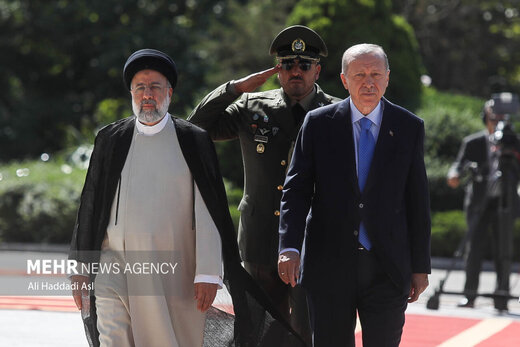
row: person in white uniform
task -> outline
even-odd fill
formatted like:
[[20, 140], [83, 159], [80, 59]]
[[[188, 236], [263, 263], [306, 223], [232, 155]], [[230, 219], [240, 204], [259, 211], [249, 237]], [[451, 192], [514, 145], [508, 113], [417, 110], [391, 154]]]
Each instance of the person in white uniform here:
[[[176, 65], [166, 53], [152, 49], [144, 49], [131, 54], [124, 67], [124, 80], [131, 93], [134, 115], [106, 126], [96, 136], [95, 145], [82, 194], [78, 216], [72, 240], [70, 258], [89, 264], [96, 263], [110, 265], [120, 270], [71, 276], [78, 289], [72, 292], [78, 309], [90, 304], [92, 325], [86, 330], [91, 345], [112, 346], [202, 346], [206, 312], [213, 302], [218, 288], [222, 286], [222, 254], [221, 237], [215, 221], [221, 218], [222, 210], [215, 212], [215, 200], [224, 199], [219, 194], [217, 199], [213, 199], [211, 189], [222, 184], [214, 149], [208, 135], [202, 130], [182, 120], [169, 115], [168, 109], [177, 79]], [[81, 296], [82, 283], [95, 283], [91, 303]], [[149, 274], [143, 270], [147, 264], [162, 264], [161, 273]]]

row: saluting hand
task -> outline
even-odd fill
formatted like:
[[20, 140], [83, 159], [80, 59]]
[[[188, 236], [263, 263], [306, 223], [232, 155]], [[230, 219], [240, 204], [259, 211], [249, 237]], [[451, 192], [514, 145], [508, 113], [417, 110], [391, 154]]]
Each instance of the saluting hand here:
[[454, 176], [447, 179], [447, 183], [450, 187], [455, 189], [456, 188], [459, 186], [460, 182], [460, 178], [458, 176]]
[[268, 78], [275, 74], [281, 69], [281, 65], [279, 64], [274, 67], [260, 72], [254, 73], [238, 80], [234, 81], [234, 86], [237, 92], [242, 93], [247, 92], [251, 92], [258, 88], [266, 82]]
[[289, 284], [293, 287], [295, 287], [298, 279], [299, 278], [300, 258], [298, 253], [293, 251], [288, 251], [279, 255], [278, 266], [278, 272], [281, 279], [285, 284]]

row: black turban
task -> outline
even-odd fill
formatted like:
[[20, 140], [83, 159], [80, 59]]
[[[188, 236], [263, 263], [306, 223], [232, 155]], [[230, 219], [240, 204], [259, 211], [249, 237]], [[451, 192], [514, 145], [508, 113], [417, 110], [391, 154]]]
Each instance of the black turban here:
[[177, 72], [175, 63], [168, 55], [160, 51], [153, 49], [142, 49], [133, 53], [127, 60], [124, 67], [123, 71], [124, 83], [130, 91], [130, 85], [133, 78], [136, 73], [142, 70], [149, 69], [157, 71], [164, 75], [170, 83], [172, 88], [175, 88], [177, 80]]

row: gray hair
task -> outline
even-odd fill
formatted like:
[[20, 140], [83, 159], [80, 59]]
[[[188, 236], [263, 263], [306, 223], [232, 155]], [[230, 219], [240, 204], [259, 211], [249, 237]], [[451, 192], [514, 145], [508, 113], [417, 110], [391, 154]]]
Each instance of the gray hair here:
[[353, 61], [360, 56], [367, 54], [372, 54], [378, 56], [384, 60], [386, 70], [389, 71], [389, 64], [387, 56], [385, 52], [381, 46], [374, 44], [363, 43], [352, 46], [345, 51], [342, 58], [342, 73], [345, 74], [347, 73], [348, 65]]

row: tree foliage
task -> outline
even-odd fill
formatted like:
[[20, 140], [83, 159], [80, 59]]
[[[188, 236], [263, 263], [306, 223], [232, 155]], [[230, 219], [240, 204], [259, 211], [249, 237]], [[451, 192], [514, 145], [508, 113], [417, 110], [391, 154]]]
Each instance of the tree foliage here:
[[520, 19], [519, 14], [520, 0], [489, 0], [483, 1], [461, 0], [394, 0], [394, 11], [400, 13], [408, 20], [415, 30], [422, 58], [435, 87], [440, 90], [455, 91], [486, 98], [493, 92], [510, 91], [520, 93]]
[[391, 70], [389, 87], [386, 93], [387, 99], [412, 109], [418, 106], [422, 89], [420, 79], [423, 69], [417, 44], [412, 27], [407, 23], [405, 19], [392, 13], [391, 1], [387, 0], [300, 0], [289, 17], [288, 24], [304, 24], [316, 30], [324, 40], [329, 50], [329, 56], [324, 61], [320, 85], [328, 92], [340, 97], [346, 95], [339, 78], [341, 70], [341, 58], [344, 51], [353, 44], [362, 43], [373, 43], [381, 45], [387, 53]]
[[193, 90], [197, 90], [202, 83], [207, 67], [200, 52], [194, 49], [193, 43], [205, 35], [209, 19], [218, 17], [220, 3], [208, 0], [189, 1], [145, 0], [134, 1], [74, 0], [35, 1], [29, 0], [0, 0], [0, 111], [0, 160], [30, 156], [46, 151], [53, 151], [62, 147], [68, 125], [80, 128], [82, 119], [91, 119], [98, 103], [107, 98], [130, 100], [122, 81], [122, 68], [126, 59], [133, 51], [143, 48], [157, 48], [170, 54], [177, 63], [180, 73], [178, 87], [175, 92], [173, 110], [182, 114], [188, 106], [192, 104]]
[[197, 44], [197, 48], [206, 56], [205, 63], [210, 65], [210, 70], [205, 80], [208, 91], [229, 80], [241, 78], [255, 72], [270, 68], [276, 63], [274, 57], [269, 55], [269, 48], [273, 39], [286, 25], [287, 16], [298, 0], [276, 0], [245, 1], [229, 0], [222, 7], [221, 17], [212, 19], [206, 36]]

